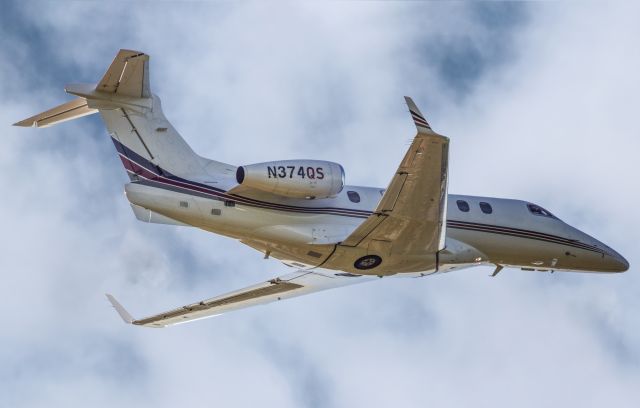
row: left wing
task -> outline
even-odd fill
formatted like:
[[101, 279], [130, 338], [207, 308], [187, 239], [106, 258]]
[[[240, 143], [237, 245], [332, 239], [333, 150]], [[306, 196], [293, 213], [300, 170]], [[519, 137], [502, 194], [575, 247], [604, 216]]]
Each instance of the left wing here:
[[210, 317], [234, 310], [264, 304], [350, 284], [371, 281], [377, 278], [335, 271], [321, 270], [309, 270], [307, 271], [299, 271], [258, 284], [212, 298], [140, 319], [133, 318], [117, 300], [110, 294], [106, 295], [112, 305], [126, 323], [142, 326], [159, 328]]

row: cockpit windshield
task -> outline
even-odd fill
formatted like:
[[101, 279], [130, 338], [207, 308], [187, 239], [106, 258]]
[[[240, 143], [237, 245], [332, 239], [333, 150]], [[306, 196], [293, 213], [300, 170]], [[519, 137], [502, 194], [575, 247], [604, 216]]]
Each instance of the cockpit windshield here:
[[527, 207], [532, 214], [539, 216], [543, 216], [553, 218], [557, 218], [551, 213], [545, 209], [539, 206], [534, 204], [529, 203], [528, 202]]

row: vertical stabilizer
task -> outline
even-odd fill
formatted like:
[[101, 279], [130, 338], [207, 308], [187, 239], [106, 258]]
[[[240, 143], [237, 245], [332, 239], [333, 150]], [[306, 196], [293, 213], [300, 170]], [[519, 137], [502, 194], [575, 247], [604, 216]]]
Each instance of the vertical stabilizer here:
[[16, 123], [17, 126], [28, 126], [45, 127], [93, 113], [99, 112], [115, 145], [124, 166], [132, 180], [147, 179], [176, 176], [193, 180], [203, 180], [210, 181], [220, 174], [235, 174], [235, 167], [204, 158], [195, 153], [163, 114], [160, 99], [151, 93], [149, 77], [149, 56], [143, 52], [130, 50], [120, 50], [98, 84], [70, 84], [64, 87], [66, 92], [79, 98]]
[[151, 97], [149, 77], [149, 56], [139, 51], [125, 50], [120, 50], [116, 56], [100, 82], [95, 86], [97, 91], [135, 98], [147, 98]]

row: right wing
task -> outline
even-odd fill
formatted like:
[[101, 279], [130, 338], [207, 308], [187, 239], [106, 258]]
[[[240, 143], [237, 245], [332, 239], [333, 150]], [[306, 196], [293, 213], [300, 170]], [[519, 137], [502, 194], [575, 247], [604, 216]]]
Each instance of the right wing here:
[[343, 242], [342, 246], [353, 247], [371, 248], [372, 243], [390, 243], [397, 258], [412, 254], [434, 254], [444, 248], [446, 211], [449, 139], [434, 132], [411, 98], [405, 97], [409, 110], [417, 129], [417, 134], [399, 166], [374, 213]]
[[112, 295], [106, 295], [112, 305], [126, 323], [142, 326], [159, 328], [210, 317], [234, 310], [268, 303], [354, 283], [365, 282], [378, 279], [374, 277], [357, 275], [337, 271], [319, 270], [311, 270], [307, 271], [299, 271], [258, 284], [212, 298], [140, 319], [134, 319]]

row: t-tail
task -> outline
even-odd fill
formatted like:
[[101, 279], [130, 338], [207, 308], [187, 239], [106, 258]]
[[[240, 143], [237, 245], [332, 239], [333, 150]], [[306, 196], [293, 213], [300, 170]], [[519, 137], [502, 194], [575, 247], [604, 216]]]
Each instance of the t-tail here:
[[46, 127], [95, 113], [100, 113], [124, 166], [132, 180], [162, 176], [176, 176], [195, 179], [205, 179], [214, 173], [236, 171], [231, 166], [203, 158], [195, 153], [164, 116], [159, 98], [151, 93], [149, 77], [149, 56], [143, 52], [121, 49], [98, 84], [72, 84], [65, 86], [65, 91], [78, 98], [14, 124], [18, 126], [33, 127]]

